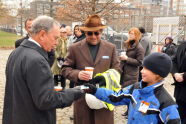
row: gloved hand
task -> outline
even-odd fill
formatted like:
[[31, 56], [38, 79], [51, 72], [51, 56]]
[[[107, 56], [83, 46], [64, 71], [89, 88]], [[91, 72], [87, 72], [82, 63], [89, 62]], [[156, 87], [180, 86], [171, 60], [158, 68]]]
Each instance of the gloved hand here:
[[105, 86], [106, 84], [105, 78], [102, 76], [96, 76], [96, 77], [90, 80], [89, 83], [92, 84], [99, 84], [99, 86]]
[[57, 64], [59, 68], [61, 68], [63, 64], [64, 60], [64, 58], [58, 57], [57, 60]]
[[59, 96], [63, 98], [60, 99], [62, 99], [61, 104], [63, 105], [59, 106], [62, 108], [65, 107], [70, 106], [73, 102], [74, 101], [82, 97], [84, 94], [83, 90], [80, 89], [80, 87], [74, 87], [76, 88], [71, 88], [63, 90], [58, 93], [62, 94]]
[[90, 88], [88, 89], [84, 89], [85, 94], [86, 93], [89, 93], [94, 95], [96, 93], [97, 89], [95, 85], [88, 83], [87, 83], [83, 85]]
[[84, 91], [82, 90], [80, 86], [77, 86], [73, 88], [69, 88], [75, 91], [73, 91], [74, 93], [74, 100], [76, 100], [83, 96], [84, 95]]
[[124, 94], [122, 94], [118, 96], [116, 96], [112, 94], [113, 95], [109, 95], [109, 97], [110, 101], [115, 102], [119, 102], [124, 98], [125, 98]]

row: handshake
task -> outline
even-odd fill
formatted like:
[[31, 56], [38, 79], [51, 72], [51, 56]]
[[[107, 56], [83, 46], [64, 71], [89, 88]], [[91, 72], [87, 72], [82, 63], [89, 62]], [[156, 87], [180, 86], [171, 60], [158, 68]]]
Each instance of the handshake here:
[[[85, 91], [83, 92], [85, 93], [89, 93], [93, 95], [96, 93], [97, 89], [97, 87], [95, 85], [88, 83], [86, 84], [85, 84], [81, 86], [81, 90]], [[122, 94], [118, 96], [117, 96], [113, 94], [112, 94], [108, 96], [111, 102], [119, 102], [124, 98], [125, 98], [127, 97], [123, 94]]]
[[95, 94], [97, 89], [96, 84], [98, 84], [100, 86], [105, 86], [106, 84], [105, 78], [102, 76], [96, 76], [96, 77], [90, 80], [85, 83], [84, 82], [82, 86], [81, 87], [81, 89], [86, 93]]
[[[97, 89], [98, 88], [94, 85], [99, 84], [99, 86], [106, 86], [106, 82], [104, 77], [102, 76], [96, 76], [96, 77], [92, 79], [83, 85], [82, 84], [81, 88], [85, 93], [89, 93], [94, 95], [96, 93]], [[126, 97], [124, 94], [122, 94], [118, 96], [112, 94], [108, 96], [110, 100], [110, 101], [115, 102], [120, 102], [123, 98], [127, 98]]]

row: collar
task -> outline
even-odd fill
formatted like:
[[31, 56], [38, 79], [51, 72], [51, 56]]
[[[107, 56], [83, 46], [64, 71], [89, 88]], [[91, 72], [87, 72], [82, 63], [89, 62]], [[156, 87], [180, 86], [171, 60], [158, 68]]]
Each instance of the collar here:
[[31, 39], [26, 39], [22, 42], [24, 43], [21, 43], [21, 46], [25, 47], [36, 50], [38, 52], [48, 61], [48, 55], [46, 51], [41, 47], [39, 47], [41, 46], [36, 44], [38, 43], [34, 43], [37, 41], [33, 42], [29, 40]]
[[34, 40], [33, 40], [30, 36], [28, 40], [34, 43], [40, 47], [42, 46], [38, 43], [38, 42]]
[[140, 88], [139, 92], [143, 94], [146, 94], [154, 91], [155, 89], [163, 86], [163, 80], [155, 84], [148, 86], [147, 86], [143, 88], [142, 89], [142, 84], [145, 83], [141, 81], [140, 84]]

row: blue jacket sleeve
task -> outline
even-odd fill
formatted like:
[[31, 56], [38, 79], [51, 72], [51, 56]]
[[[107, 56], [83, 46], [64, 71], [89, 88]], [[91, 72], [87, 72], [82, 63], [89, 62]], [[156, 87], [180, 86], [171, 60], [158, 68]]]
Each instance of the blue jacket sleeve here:
[[116, 106], [121, 105], [129, 105], [130, 101], [130, 99], [129, 98], [125, 98], [123, 99], [119, 102], [114, 102], [110, 101], [109, 96], [112, 95], [119, 96], [125, 94], [129, 94], [129, 89], [130, 91], [131, 86], [128, 86], [128, 87], [121, 89], [118, 93], [111, 90], [110, 90], [103, 88], [97, 88], [97, 90], [95, 94], [96, 97], [101, 100], [108, 103], [112, 104]]
[[161, 121], [165, 123], [166, 124], [181, 124], [181, 122], [179, 114], [177, 110], [177, 105], [172, 105], [170, 106], [169, 106], [161, 110], [160, 115], [160, 117]]

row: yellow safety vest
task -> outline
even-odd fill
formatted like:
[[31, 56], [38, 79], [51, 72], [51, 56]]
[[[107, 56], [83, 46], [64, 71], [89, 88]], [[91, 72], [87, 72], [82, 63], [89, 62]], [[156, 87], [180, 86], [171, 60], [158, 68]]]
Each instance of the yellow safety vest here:
[[[121, 76], [119, 72], [117, 70], [113, 69], [110, 69], [106, 71], [105, 72], [96, 74], [94, 77], [98, 76], [102, 76], [104, 77], [106, 82], [106, 86], [102, 87], [104, 88], [115, 91], [116, 92], [117, 92], [121, 89], [120, 80], [120, 76]], [[104, 102], [107, 106], [110, 111], [113, 111], [114, 109], [114, 105]]]

